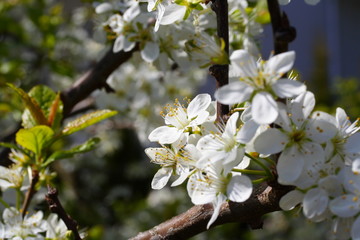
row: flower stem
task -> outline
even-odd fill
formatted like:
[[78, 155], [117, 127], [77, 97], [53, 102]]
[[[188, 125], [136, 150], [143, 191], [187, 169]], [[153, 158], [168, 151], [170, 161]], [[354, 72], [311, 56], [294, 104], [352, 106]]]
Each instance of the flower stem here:
[[246, 174], [255, 175], [269, 176], [268, 175], [266, 171], [258, 170], [242, 169], [237, 169], [235, 168], [231, 171], [236, 172], [238, 172]]
[[6, 202], [0, 197], [0, 203], [3, 204], [4, 207], [6, 208], [10, 208], [10, 205]]
[[264, 164], [258, 159], [254, 157], [247, 153], [244, 154], [251, 159], [257, 164], [264, 169], [267, 174], [267, 176], [272, 176], [272, 174], [268, 167]]
[[252, 181], [253, 184], [258, 184], [266, 181], [270, 179], [271, 177], [268, 176], [263, 178], [257, 179]]

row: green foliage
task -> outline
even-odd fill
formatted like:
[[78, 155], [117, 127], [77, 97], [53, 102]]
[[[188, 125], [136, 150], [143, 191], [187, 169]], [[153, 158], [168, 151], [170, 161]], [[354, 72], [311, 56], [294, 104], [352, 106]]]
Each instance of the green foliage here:
[[54, 132], [50, 127], [42, 125], [41, 125], [26, 129], [21, 129], [17, 132], [16, 136], [16, 140], [17, 144], [18, 144], [26, 149], [30, 150], [38, 156], [40, 155], [43, 150], [47, 145], [53, 138], [54, 136]]
[[69, 135], [73, 133], [81, 130], [87, 127], [105, 119], [113, 116], [117, 114], [117, 111], [105, 110], [99, 110], [82, 116], [66, 124], [66, 125], [62, 131], [63, 136], [64, 135]]
[[55, 151], [55, 152], [51, 154], [49, 158], [47, 158], [46, 162], [44, 162], [43, 166], [45, 167], [51, 163], [57, 160], [61, 159], [70, 158], [77, 154], [84, 153], [90, 151], [94, 149], [97, 143], [99, 143], [100, 139], [98, 138], [91, 138], [84, 143], [77, 146], [69, 150], [63, 150]]

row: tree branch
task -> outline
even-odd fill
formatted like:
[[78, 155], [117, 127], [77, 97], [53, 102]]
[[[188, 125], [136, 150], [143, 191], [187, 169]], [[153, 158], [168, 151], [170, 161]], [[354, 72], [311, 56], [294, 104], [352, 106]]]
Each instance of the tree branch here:
[[77, 80], [71, 88], [66, 90], [61, 93], [61, 97], [64, 107], [64, 118], [68, 115], [76, 104], [88, 97], [91, 93], [97, 89], [105, 88], [105, 90], [109, 92], [113, 91], [109, 85], [106, 82], [107, 79], [112, 72], [122, 64], [130, 59], [133, 53], [138, 50], [138, 45], [134, 49], [128, 52], [121, 51], [117, 53], [113, 52], [112, 47], [105, 55], [94, 67], [84, 74], [81, 78]]
[[[211, 227], [227, 223], [235, 222], [240, 223], [247, 223], [254, 228], [258, 228], [262, 226], [262, 221], [261, 219], [264, 214], [280, 210], [278, 203], [282, 196], [292, 189], [291, 187], [284, 186], [274, 183], [272, 186], [264, 184], [262, 185], [258, 185], [251, 197], [246, 201], [242, 203], [231, 202], [227, 202], [222, 205], [218, 218]], [[213, 213], [212, 204], [207, 204], [205, 205], [197, 205], [191, 208], [187, 211], [147, 231], [140, 233], [130, 240], [148, 240], [153, 239], [172, 240], [187, 239], [207, 230], [206, 227]]]
[[39, 179], [39, 173], [38, 171], [33, 169], [32, 172], [32, 177], [30, 185], [25, 197], [22, 208], [22, 217], [24, 218], [27, 212], [27, 210], [31, 201], [32, 198], [37, 191], [35, 188], [37, 183], [38, 183]]
[[283, 12], [281, 10], [279, 5], [278, 0], [267, 0], [268, 8], [270, 14], [273, 33], [274, 45], [274, 49], [275, 55], [281, 53], [288, 51], [288, 47], [289, 43], [293, 41], [296, 37], [296, 29], [290, 25], [287, 15]]
[[78, 227], [77, 222], [70, 217], [66, 212], [63, 207], [58, 198], [58, 192], [56, 188], [51, 188], [53, 187], [48, 186], [48, 192], [45, 197], [46, 200], [49, 206], [50, 211], [57, 214], [59, 217], [65, 224], [69, 231], [70, 229], [74, 235], [74, 239], [77, 240], [81, 240], [77, 227]]
[[[212, 10], [216, 13], [217, 23], [217, 34], [219, 38], [223, 39], [225, 46], [225, 52], [229, 55], [229, 37], [228, 14], [228, 5], [227, 0], [212, 0], [212, 4], [211, 6]], [[220, 87], [228, 84], [229, 82], [228, 76], [229, 70], [229, 64], [225, 65], [214, 65], [209, 68], [210, 74], [215, 77], [216, 81], [216, 89], [220, 88]], [[221, 104], [222, 103], [217, 102], [217, 119], [218, 121], [224, 118], [225, 115], [229, 113], [229, 106]]]

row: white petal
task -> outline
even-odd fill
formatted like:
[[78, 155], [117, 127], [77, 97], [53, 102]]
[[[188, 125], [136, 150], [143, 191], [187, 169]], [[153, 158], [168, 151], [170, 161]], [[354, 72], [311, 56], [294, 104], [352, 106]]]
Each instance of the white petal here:
[[251, 141], [251, 140], [254, 136], [259, 126], [253, 119], [249, 119], [251, 120], [246, 121], [239, 131], [236, 136], [236, 141], [241, 143], [245, 144]]
[[171, 185], [171, 187], [174, 187], [182, 184], [188, 177], [192, 172], [190, 170], [189, 172], [185, 172], [180, 175]]
[[297, 150], [295, 146], [294, 146], [284, 150], [281, 154], [279, 158], [277, 166], [278, 178], [278, 182], [281, 184], [288, 185], [293, 183], [299, 177], [302, 172], [304, 165], [304, 160], [302, 154]]
[[214, 223], [217, 218], [219, 214], [222, 203], [226, 201], [226, 197], [222, 194], [219, 194], [213, 202], [213, 213], [210, 220], [209, 221], [207, 225], [207, 229]]
[[360, 174], [360, 158], [355, 159], [352, 163], [352, 171], [357, 174]]
[[205, 111], [209, 106], [211, 102], [211, 98], [209, 94], [199, 94], [190, 102], [187, 108], [187, 114], [190, 119], [194, 118], [195, 117], [201, 112]]
[[254, 121], [258, 123], [259, 124], [268, 124], [272, 123], [277, 119], [278, 115], [278, 111], [277, 104], [273, 98], [270, 93], [264, 92], [260, 92], [256, 94], [252, 100], [252, 114]]
[[336, 110], [336, 119], [338, 123], [340, 128], [342, 129], [350, 125], [351, 125], [351, 124], [346, 113], [343, 108], [338, 107]]
[[122, 50], [124, 46], [124, 42], [125, 40], [124, 35], [119, 35], [116, 39], [113, 46], [113, 52], [116, 53]]
[[290, 51], [284, 53], [278, 54], [270, 58], [266, 63], [265, 70], [264, 72], [270, 74], [278, 73], [279, 74], [283, 74], [291, 70], [295, 60], [295, 51]]
[[338, 197], [331, 201], [329, 207], [331, 211], [331, 212], [340, 217], [346, 218], [355, 216], [358, 212], [359, 208], [359, 204], [358, 201], [360, 200], [355, 201], [353, 200], [357, 198], [355, 195], [351, 194], [346, 194], [348, 195], [343, 195]]
[[162, 126], [153, 130], [148, 137], [151, 142], [158, 142], [161, 144], [169, 144], [173, 143], [181, 137], [182, 131], [181, 131], [174, 127]]
[[308, 91], [306, 92], [301, 94], [297, 97], [291, 102], [291, 118], [295, 124], [299, 127], [300, 127], [310, 114], [312, 111], [315, 105], [315, 99], [314, 94]]
[[166, 25], [171, 24], [179, 20], [182, 20], [184, 17], [186, 10], [186, 6], [183, 6], [175, 4], [172, 4], [165, 7], [165, 12], [161, 19], [160, 24], [162, 25]]
[[305, 0], [305, 4], [306, 3], [310, 5], [315, 5], [319, 3], [321, 1], [319, 0]]
[[237, 112], [235, 112], [235, 113], [231, 115], [226, 124], [224, 132], [222, 136], [224, 138], [233, 139], [236, 133], [237, 127], [237, 121], [239, 117], [239, 113]]
[[277, 96], [281, 98], [290, 98], [295, 97], [302, 93], [306, 91], [306, 86], [302, 83], [298, 81], [297, 81], [284, 78], [276, 81], [272, 86], [272, 88]]
[[156, 59], [158, 58], [160, 52], [158, 44], [157, 44], [153, 42], [146, 42], [146, 44], [143, 50], [141, 50], [141, 55], [143, 59], [147, 62], [151, 63], [152, 62]]
[[165, 148], [146, 148], [145, 151], [146, 155], [153, 161], [158, 162], [156, 157], [158, 154], [166, 156], [168, 154], [168, 150]]
[[288, 139], [287, 135], [282, 132], [278, 129], [274, 128], [270, 128], [258, 135], [255, 140], [254, 143], [255, 150], [259, 153], [264, 154], [271, 154], [278, 153], [284, 149], [289, 140]]
[[347, 140], [344, 146], [345, 151], [351, 153], [360, 153], [360, 132], [359, 132], [350, 136]]
[[[160, 22], [165, 12], [165, 6], [163, 4], [159, 3], [157, 6], [157, 13], [156, 22], [154, 27], [154, 31], [157, 32], [159, 28]], [[152, 7], [149, 1], [148, 10], [148, 11], [150, 11], [149, 9]]]
[[172, 174], [173, 170], [172, 168], [160, 168], [154, 176], [154, 177], [152, 180], [152, 181], [151, 185], [153, 189], [161, 189], [166, 185]]
[[357, 217], [355, 221], [353, 222], [351, 230], [351, 236], [353, 240], [359, 240], [360, 238], [360, 217]]
[[283, 210], [291, 210], [301, 203], [304, 197], [304, 194], [301, 192], [297, 190], [293, 190], [284, 195], [280, 200], [279, 205]]
[[231, 61], [229, 77], [255, 77], [258, 75], [258, 71], [256, 62], [254, 57], [249, 54], [246, 50], [236, 50], [231, 54], [230, 59]]
[[284, 5], [285, 5], [289, 4], [291, 0], [278, 0], [279, 4]]
[[127, 22], [131, 22], [136, 16], [140, 14], [141, 10], [140, 11], [140, 7], [138, 3], [136, 3], [134, 4], [124, 12], [123, 19]]
[[332, 138], [336, 135], [337, 131], [337, 129], [335, 125], [325, 120], [318, 119], [312, 119], [306, 126], [306, 132], [308, 137], [315, 142], [320, 143], [324, 143]]
[[130, 41], [126, 38], [125, 37], [124, 42], [123, 48], [124, 52], [128, 52], [132, 50], [135, 46], [135, 42]]
[[243, 202], [247, 200], [250, 196], [252, 192], [252, 188], [253, 189], [251, 180], [246, 176], [244, 175], [236, 175], [238, 176], [233, 176], [229, 183], [227, 187], [227, 195], [230, 200], [234, 202]]
[[309, 190], [305, 195], [305, 196], [303, 200], [303, 211], [305, 216], [310, 219], [314, 219], [319, 216], [323, 214], [327, 208], [329, 199], [327, 194], [325, 190], [317, 188], [316, 188]]
[[221, 87], [215, 92], [215, 97], [220, 103], [229, 105], [232, 104], [241, 103], [249, 99], [254, 89], [248, 85], [243, 82], [237, 81]]
[[103, 3], [99, 4], [95, 9], [95, 12], [98, 14], [104, 13], [112, 10], [113, 8], [113, 6], [109, 3]]

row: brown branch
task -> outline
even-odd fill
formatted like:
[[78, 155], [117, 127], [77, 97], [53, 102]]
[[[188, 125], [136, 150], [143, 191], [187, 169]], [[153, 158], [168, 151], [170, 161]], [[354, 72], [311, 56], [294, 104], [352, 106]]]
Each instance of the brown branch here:
[[22, 217], [24, 218], [27, 212], [27, 210], [28, 208], [32, 198], [37, 191], [35, 187], [39, 180], [39, 172], [33, 169], [32, 172], [32, 177], [30, 185], [25, 197], [22, 208], [21, 213], [22, 211]]
[[[216, 13], [217, 23], [217, 34], [219, 38], [223, 39], [225, 46], [225, 52], [229, 55], [229, 38], [228, 9], [228, 5], [227, 0], [212, 0], [212, 4], [211, 6], [212, 10]], [[227, 64], [225, 65], [214, 65], [210, 67], [209, 72], [211, 75], [215, 77], [216, 81], [216, 89], [220, 88], [220, 87], [228, 84], [229, 82], [228, 76], [229, 70], [229, 65]], [[224, 116], [229, 113], [229, 105], [224, 105], [218, 102], [217, 105], [217, 120], [223, 120]]]
[[51, 186], [48, 186], [48, 192], [45, 197], [46, 200], [49, 206], [50, 211], [57, 214], [59, 217], [65, 224], [68, 229], [72, 231], [75, 240], [81, 240], [81, 238], [78, 231], [78, 225], [76, 221], [74, 220], [67, 214], [58, 198], [58, 192], [56, 188], [52, 188]]
[[[265, 185], [259, 185], [249, 199], [243, 203], [227, 202], [222, 205], [218, 218], [211, 227], [227, 223], [235, 222], [240, 223], [247, 223], [254, 228], [259, 228], [263, 225], [261, 219], [264, 214], [280, 210], [278, 203], [282, 196], [288, 192], [292, 188], [275, 184], [273, 186]], [[206, 228], [207, 224], [210, 219], [213, 212], [212, 205], [207, 203], [206, 205], [198, 205], [191, 208], [187, 211], [147, 231], [140, 233], [130, 240], [148, 240], [153, 239], [172, 240], [187, 239], [207, 230]]]
[[267, 0], [268, 8], [270, 14], [273, 33], [274, 43], [274, 49], [275, 55], [281, 53], [288, 51], [288, 47], [289, 43], [293, 41], [296, 37], [296, 30], [294, 27], [290, 26], [288, 18], [284, 11], [282, 12], [279, 5], [278, 0]]
[[77, 80], [71, 88], [66, 90], [61, 93], [61, 98], [64, 105], [64, 118], [68, 115], [76, 104], [88, 97], [93, 91], [103, 88], [107, 91], [113, 91], [109, 85], [106, 82], [107, 79], [112, 72], [122, 64], [130, 59], [133, 53], [138, 50], [137, 45], [134, 49], [128, 52], [121, 51], [117, 53], [113, 52], [112, 47], [105, 55], [94, 67], [84, 74], [81, 78]]

